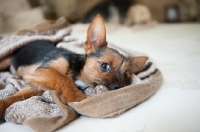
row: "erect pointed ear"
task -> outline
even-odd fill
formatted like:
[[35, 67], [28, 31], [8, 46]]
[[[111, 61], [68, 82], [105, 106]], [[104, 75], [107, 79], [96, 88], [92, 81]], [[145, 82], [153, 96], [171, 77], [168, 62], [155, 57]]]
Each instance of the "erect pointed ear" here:
[[103, 47], [107, 47], [106, 38], [106, 30], [103, 18], [98, 14], [93, 20], [88, 29], [87, 34], [87, 40], [84, 45], [85, 50], [87, 54], [89, 54], [93, 52], [96, 52], [99, 48]]
[[142, 71], [144, 67], [146, 62], [148, 59], [148, 57], [144, 56], [140, 56], [138, 57], [134, 57], [130, 58], [131, 66], [131, 70], [132, 74], [135, 74], [141, 71], [141, 69]]

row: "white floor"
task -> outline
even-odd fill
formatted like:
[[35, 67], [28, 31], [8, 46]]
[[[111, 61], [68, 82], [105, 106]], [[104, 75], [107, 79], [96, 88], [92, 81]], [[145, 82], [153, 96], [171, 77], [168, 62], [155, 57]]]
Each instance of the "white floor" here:
[[[108, 27], [107, 41], [117, 45], [122, 48], [133, 50], [145, 53], [155, 60], [158, 68], [162, 71], [164, 79], [160, 88], [150, 99], [127, 111], [127, 112], [116, 118], [101, 119], [85, 117], [82, 116], [74, 121], [58, 130], [60, 132], [108, 132], [200, 132], [200, 73], [200, 24], [175, 24], [165, 25], [161, 24], [156, 27], [145, 30], [135, 30], [131, 28], [123, 27], [112, 27], [107, 25]], [[0, 132], [23, 132], [30, 131], [28, 128], [22, 125], [18, 125], [9, 123], [0, 123]], [[74, 29], [73, 34], [84, 38], [86, 34], [86, 27], [82, 27], [82, 25], [76, 25], [72, 28]]]

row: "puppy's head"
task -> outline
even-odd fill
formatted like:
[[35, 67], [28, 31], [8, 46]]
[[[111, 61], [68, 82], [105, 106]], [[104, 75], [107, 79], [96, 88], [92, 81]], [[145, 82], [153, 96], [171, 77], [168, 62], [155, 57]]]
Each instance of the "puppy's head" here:
[[84, 67], [82, 71], [81, 72], [81, 79], [89, 86], [94, 87], [98, 85], [103, 85], [107, 86], [110, 90], [115, 89], [129, 85], [131, 82], [131, 75], [137, 73], [142, 70], [144, 66], [146, 61], [149, 58], [142, 56], [144, 57], [137, 57], [127, 58], [125, 57], [116, 50], [107, 47], [106, 36], [106, 30], [103, 19], [100, 15], [97, 15], [92, 22], [89, 27], [87, 33], [87, 40], [84, 45], [84, 46], [87, 56], [86, 62]]

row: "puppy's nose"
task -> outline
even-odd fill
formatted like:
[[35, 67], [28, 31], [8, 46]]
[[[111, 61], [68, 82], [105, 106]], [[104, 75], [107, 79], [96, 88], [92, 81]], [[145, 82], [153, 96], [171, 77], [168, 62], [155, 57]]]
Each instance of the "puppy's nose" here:
[[121, 85], [117, 82], [115, 83], [114, 84], [114, 88], [115, 90], [121, 88]]
[[115, 81], [113, 87], [115, 90], [121, 88], [122, 86], [120, 78], [120, 73], [118, 72], [115, 73], [116, 75]]

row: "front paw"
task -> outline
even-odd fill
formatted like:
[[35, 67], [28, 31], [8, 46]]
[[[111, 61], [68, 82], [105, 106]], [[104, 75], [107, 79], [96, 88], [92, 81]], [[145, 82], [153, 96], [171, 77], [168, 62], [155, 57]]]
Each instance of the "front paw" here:
[[2, 118], [3, 114], [4, 116], [5, 111], [7, 108], [7, 104], [5, 100], [0, 100], [0, 118]]
[[66, 94], [62, 94], [60, 98], [62, 103], [67, 104], [69, 102], [78, 102], [87, 98], [86, 97], [82, 92], [78, 92], [74, 94], [68, 94], [68, 95]]
[[85, 95], [81, 92], [76, 94], [76, 98], [74, 102], [78, 102], [83, 100], [87, 98], [86, 95]]

